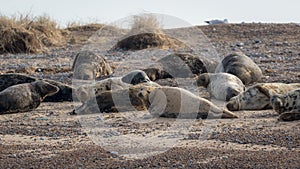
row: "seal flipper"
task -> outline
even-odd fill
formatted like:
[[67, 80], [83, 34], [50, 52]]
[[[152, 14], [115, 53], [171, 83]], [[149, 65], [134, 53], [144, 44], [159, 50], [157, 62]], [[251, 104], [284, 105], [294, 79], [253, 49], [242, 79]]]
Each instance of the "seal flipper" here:
[[278, 119], [280, 121], [289, 121], [300, 120], [300, 110], [295, 110], [293, 111], [281, 114]]

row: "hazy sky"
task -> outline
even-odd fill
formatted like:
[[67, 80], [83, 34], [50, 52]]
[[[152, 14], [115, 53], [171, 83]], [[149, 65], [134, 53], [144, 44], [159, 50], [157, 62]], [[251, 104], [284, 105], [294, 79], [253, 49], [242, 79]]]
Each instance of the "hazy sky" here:
[[47, 14], [62, 24], [74, 21], [84, 22], [92, 22], [96, 21], [102, 23], [109, 23], [127, 16], [144, 12], [162, 13], [180, 18], [194, 25], [198, 25], [205, 24], [204, 21], [214, 19], [222, 19], [227, 18], [231, 22], [239, 23], [242, 22], [271, 22], [282, 23], [293, 22], [300, 23], [300, 0], [250, 0], [246, 1], [240, 0], [161, 0], [47, 0], [0, 0], [0, 13], [3, 15], [12, 15], [18, 13], [30, 13], [33, 15]]

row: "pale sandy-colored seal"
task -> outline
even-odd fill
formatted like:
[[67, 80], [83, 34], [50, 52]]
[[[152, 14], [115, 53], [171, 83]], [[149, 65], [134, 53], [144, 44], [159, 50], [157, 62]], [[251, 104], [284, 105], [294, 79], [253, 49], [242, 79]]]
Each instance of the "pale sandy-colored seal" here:
[[249, 87], [248, 89], [236, 96], [230, 99], [226, 106], [229, 110], [233, 111], [242, 110], [255, 110], [270, 109], [272, 108], [270, 100], [271, 96], [277, 94], [283, 94], [300, 87], [300, 83], [287, 84], [281, 83], [259, 83]]
[[199, 75], [197, 79], [196, 80], [197, 85], [200, 86], [206, 87], [211, 96], [217, 99], [227, 101], [233, 97], [236, 96], [245, 90], [245, 87], [242, 81], [234, 75], [226, 73], [204, 73], [200, 75]]
[[[55, 102], [70, 101], [74, 100], [72, 98], [72, 92], [74, 89], [72, 86], [52, 80], [46, 79], [42, 79], [49, 83], [58, 87], [59, 89], [60, 90], [56, 93], [50, 96], [48, 96], [42, 101], [47, 102]], [[11, 86], [19, 84], [28, 83], [30, 83], [39, 80], [38, 78], [32, 77], [24, 74], [12, 73], [7, 73], [9, 74], [4, 74], [0, 75], [0, 92], [5, 89]]]
[[289, 93], [282, 94], [278, 94], [272, 95], [270, 101], [273, 108], [276, 112], [280, 114], [289, 111], [296, 110], [300, 111], [300, 88], [294, 90], [287, 92]]
[[155, 116], [174, 118], [178, 117], [179, 118], [237, 118], [237, 115], [225, 109], [219, 108], [211, 102], [205, 99], [195, 95], [188, 91], [184, 89], [175, 87], [153, 87], [150, 86], [146, 87], [140, 88], [140, 92], [138, 92], [138, 96], [143, 99], [143, 101], [151, 114]]
[[0, 114], [14, 113], [31, 111], [32, 110], [36, 109], [38, 107], [45, 97], [56, 93], [59, 89], [55, 86], [42, 80], [38, 80], [30, 83], [25, 83], [12, 86], [7, 88], [1, 92], [0, 93]]
[[73, 77], [75, 79], [87, 80], [91, 80], [96, 78], [100, 78], [102, 76], [107, 76], [112, 74], [113, 72], [111, 67], [104, 58], [99, 55], [98, 55], [91, 51], [89, 51], [83, 50], [85, 51], [80, 51], [76, 56], [74, 60], [72, 68], [74, 72]]
[[236, 76], [246, 85], [247, 85], [251, 83], [256, 82], [261, 79], [263, 75], [261, 70], [249, 57], [242, 53], [234, 53], [225, 57], [220, 63], [217, 67], [215, 71], [217, 73], [223, 72], [232, 74]]

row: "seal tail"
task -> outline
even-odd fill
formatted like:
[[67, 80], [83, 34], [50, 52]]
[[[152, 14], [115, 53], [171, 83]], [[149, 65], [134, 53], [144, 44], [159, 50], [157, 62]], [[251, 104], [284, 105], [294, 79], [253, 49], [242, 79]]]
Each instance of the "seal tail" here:
[[212, 118], [238, 118], [238, 116], [234, 113], [225, 109], [221, 109], [217, 107], [213, 106], [212, 106], [210, 110], [210, 115], [208, 115]]

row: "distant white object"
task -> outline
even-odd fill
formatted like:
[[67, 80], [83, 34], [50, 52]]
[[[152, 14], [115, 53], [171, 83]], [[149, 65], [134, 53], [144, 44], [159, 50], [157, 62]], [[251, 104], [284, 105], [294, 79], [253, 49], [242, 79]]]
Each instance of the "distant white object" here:
[[228, 23], [228, 20], [227, 19], [221, 20], [216, 20], [218, 19], [214, 20], [206, 21], [204, 22], [210, 25], [219, 24], [224, 24]]

